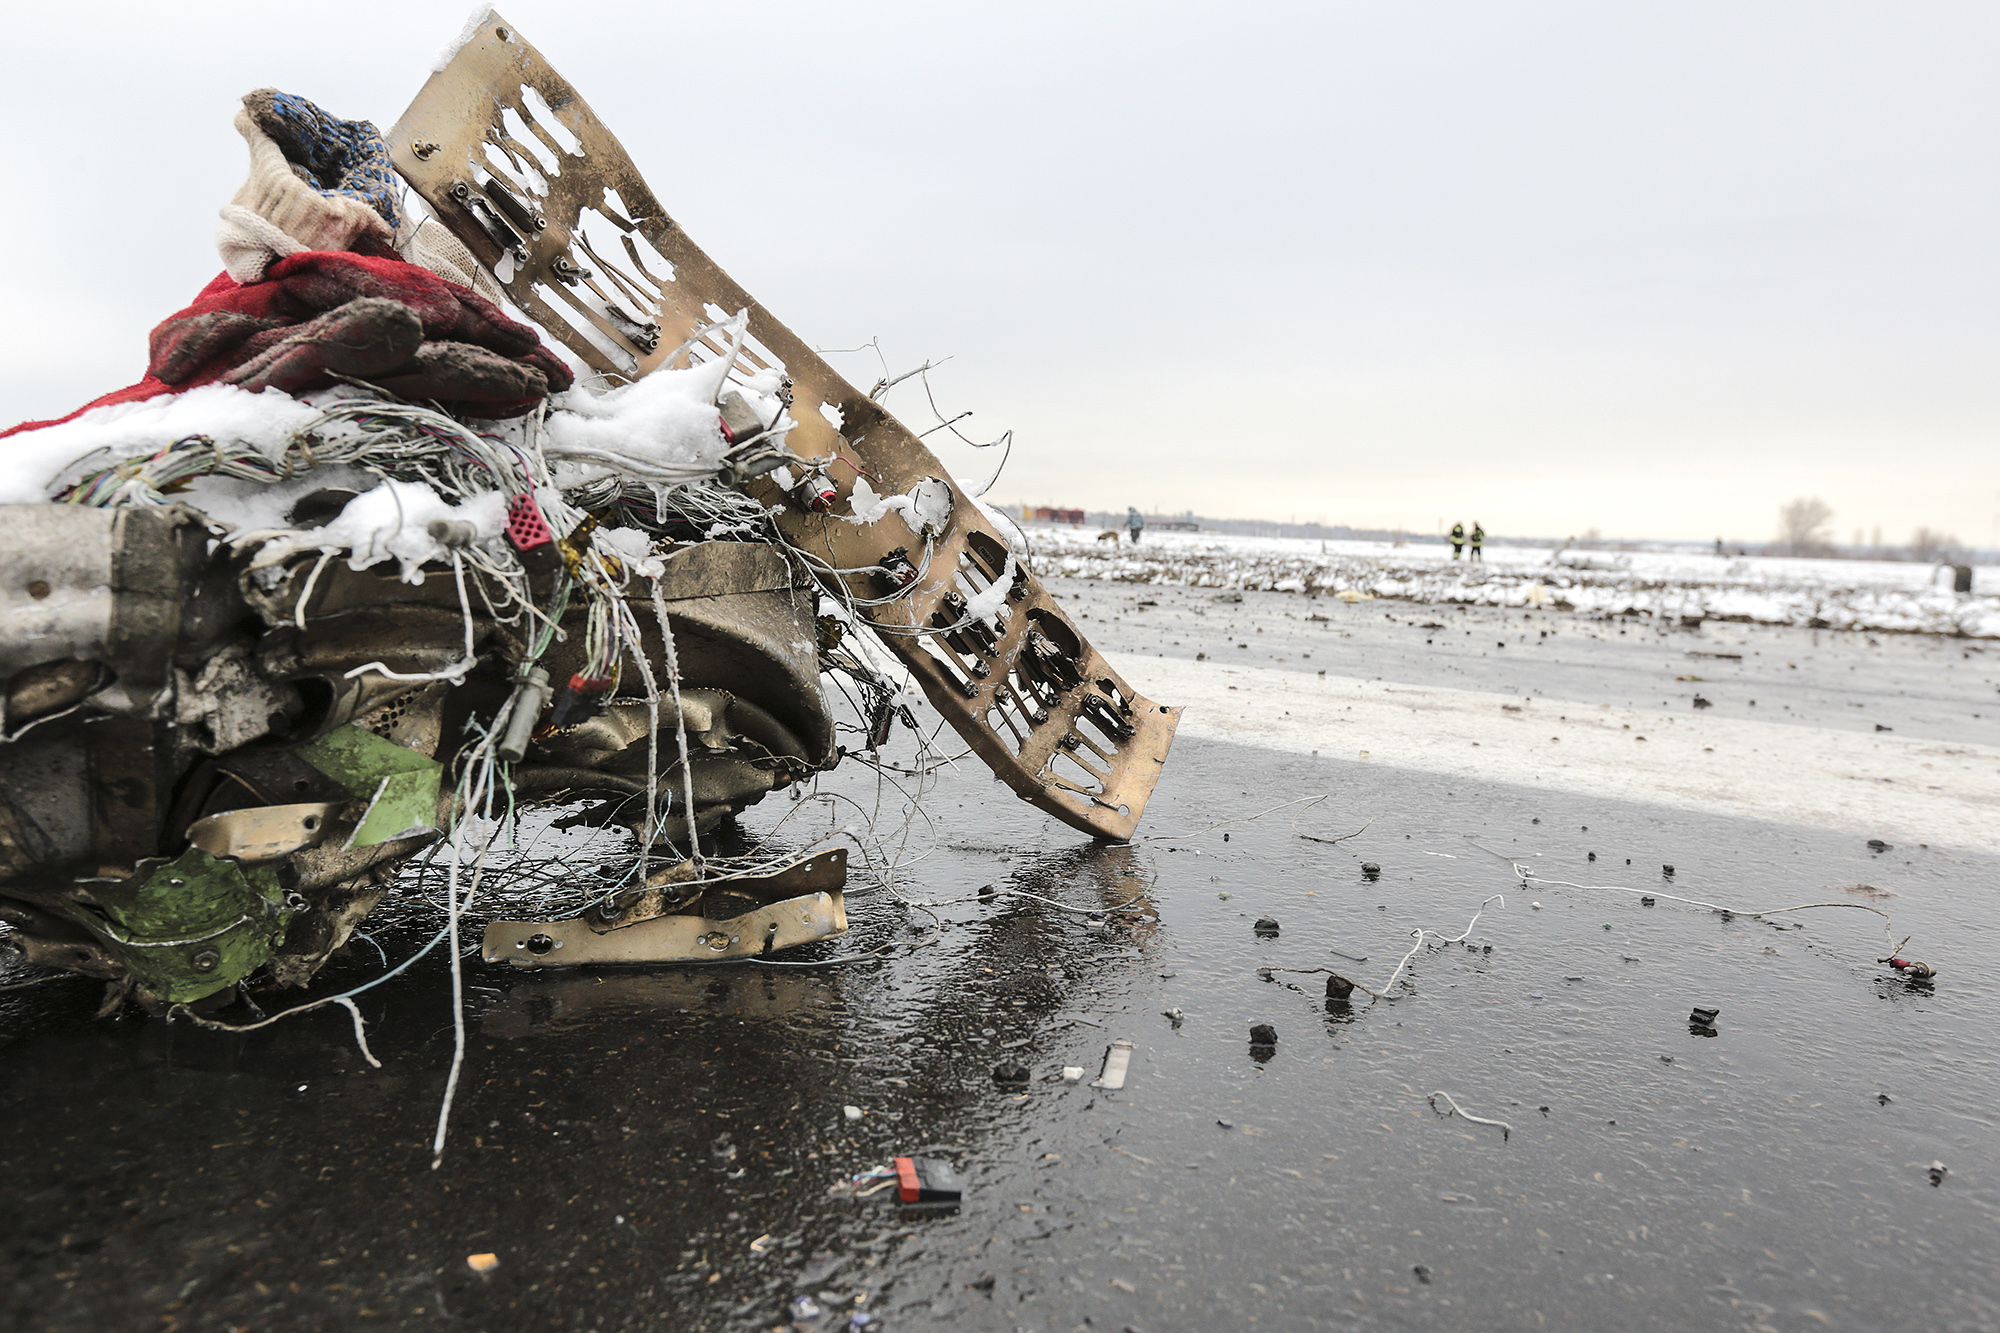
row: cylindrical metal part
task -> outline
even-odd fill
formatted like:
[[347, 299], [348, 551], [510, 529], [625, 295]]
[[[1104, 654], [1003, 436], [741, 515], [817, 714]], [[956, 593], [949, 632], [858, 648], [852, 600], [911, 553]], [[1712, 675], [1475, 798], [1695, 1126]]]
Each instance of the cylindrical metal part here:
[[537, 667], [531, 667], [523, 674], [511, 697], [503, 731], [495, 752], [502, 761], [512, 763], [521, 761], [525, 756], [530, 739], [551, 694], [548, 673]]

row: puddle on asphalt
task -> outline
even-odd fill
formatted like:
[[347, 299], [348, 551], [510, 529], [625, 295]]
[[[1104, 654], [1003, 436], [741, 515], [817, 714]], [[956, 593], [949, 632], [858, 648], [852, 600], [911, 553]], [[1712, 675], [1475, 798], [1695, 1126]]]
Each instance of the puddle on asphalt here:
[[[1852, 839], [1186, 741], [1149, 814], [1148, 828], [1192, 835], [1111, 848], [1080, 843], [971, 773], [945, 775], [931, 809], [950, 836], [895, 881], [950, 927], [857, 874], [850, 937], [790, 955], [792, 962], [909, 945], [884, 964], [522, 973], [471, 965], [472, 1042], [445, 1169], [431, 1173], [426, 1150], [451, 1045], [443, 966], [435, 957], [361, 999], [382, 1071], [366, 1067], [338, 1010], [235, 1038], [151, 1021], [89, 1022], [95, 987], [70, 980], [0, 997], [10, 1300], [23, 1327], [108, 1328], [161, 1317], [205, 1327], [773, 1328], [804, 1294], [840, 1329], [859, 1308], [893, 1328], [1096, 1329], [1537, 1326], [1653, 1328], [2000, 1324], [2000, 1151], [1994, 1147], [1994, 864], [1936, 849], [1877, 856]], [[851, 1178], [913, 1153], [962, 1166], [967, 1194], [957, 1211], [921, 1212], [843, 1191]], [[1877, 961], [1894, 942], [1870, 912], [1832, 909], [1761, 921], [1672, 903], [1669, 893], [1754, 908], [1828, 899], [1880, 908], [1939, 977], [1920, 988]], [[1422, 928], [1452, 937], [1404, 969], [1406, 999], [1330, 998], [1322, 969], [1379, 990]], [[1135, 1043], [1123, 1091], [1088, 1086], [1117, 1037]], [[1206, 829], [1304, 792], [1331, 791], [1324, 805]], [[376, 936], [394, 960], [430, 933], [415, 917]], [[324, 980], [331, 992], [382, 970], [363, 948]], [[1656, 896], [1559, 888], [1555, 880], [1625, 884]], [[1026, 1087], [996, 1085], [996, 1063], [1029, 1067]], [[1433, 1109], [1434, 1091], [1502, 1129]], [[1522, 890], [1505, 858], [1533, 865], [1544, 882]], [[483, 1278], [464, 1259], [499, 1256]]]

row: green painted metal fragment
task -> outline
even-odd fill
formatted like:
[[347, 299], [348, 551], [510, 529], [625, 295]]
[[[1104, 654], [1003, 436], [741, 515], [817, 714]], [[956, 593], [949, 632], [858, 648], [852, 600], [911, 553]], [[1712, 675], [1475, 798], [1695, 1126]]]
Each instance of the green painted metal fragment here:
[[346, 847], [364, 847], [435, 831], [442, 770], [435, 760], [350, 724], [300, 748], [296, 753], [354, 794], [371, 802]]
[[123, 882], [90, 884], [98, 912], [78, 903], [70, 915], [93, 932], [146, 990], [173, 1004], [202, 999], [242, 980], [282, 944], [293, 913], [275, 871], [265, 866], [249, 867], [191, 848], [175, 860], [151, 865]]

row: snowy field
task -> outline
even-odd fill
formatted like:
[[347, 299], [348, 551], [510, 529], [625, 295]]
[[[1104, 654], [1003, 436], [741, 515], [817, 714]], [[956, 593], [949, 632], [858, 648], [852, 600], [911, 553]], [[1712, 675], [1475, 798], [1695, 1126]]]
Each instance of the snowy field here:
[[1484, 565], [1453, 561], [1443, 544], [1396, 546], [1383, 542], [1262, 538], [1202, 533], [1148, 532], [1140, 545], [1098, 540], [1095, 530], [1028, 524], [1039, 573], [1119, 582], [1506, 607], [1538, 606], [1599, 616], [1637, 614], [1672, 620], [1720, 620], [1808, 627], [2000, 637], [2000, 567], [1977, 567], [1971, 595], [1952, 593], [1948, 571], [1918, 563], [1719, 556], [1683, 553], [1584, 551], [1512, 546], [1487, 549]]

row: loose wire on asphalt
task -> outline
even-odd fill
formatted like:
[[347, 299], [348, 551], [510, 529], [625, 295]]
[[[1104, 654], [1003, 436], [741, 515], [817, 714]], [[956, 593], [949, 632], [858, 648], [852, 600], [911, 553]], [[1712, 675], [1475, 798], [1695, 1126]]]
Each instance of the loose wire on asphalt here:
[[1428, 1099], [1433, 1110], [1443, 1117], [1448, 1113], [1437, 1110], [1437, 1098], [1443, 1098], [1453, 1112], [1470, 1122], [1502, 1128], [1503, 1133], [1503, 1142], [1511, 1138], [1511, 1125], [1504, 1121], [1478, 1116], [1464, 1110], [1452, 1097], [1449, 1093], [1441, 1090], [1430, 1093]]
[[[1739, 915], [1758, 919], [1812, 909], [1829, 908], [1864, 911], [1881, 917], [1886, 939], [1894, 941], [1892, 919], [1888, 913], [1866, 904], [1846, 902], [1812, 902], [1777, 908], [1751, 909], [1723, 905], [1651, 889], [1640, 889], [1622, 885], [1589, 885], [1541, 877], [1533, 868], [1468, 838], [1473, 846], [1508, 863], [1524, 887], [1543, 885], [1589, 891], [1617, 891], [1648, 898], [1662, 899], [1700, 907], [1729, 916]], [[1909, 940], [1906, 936], [1902, 943], [1892, 943], [1890, 950], [1892, 956]]]

